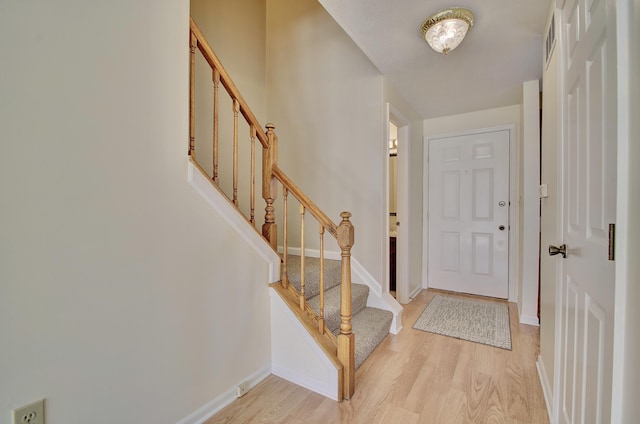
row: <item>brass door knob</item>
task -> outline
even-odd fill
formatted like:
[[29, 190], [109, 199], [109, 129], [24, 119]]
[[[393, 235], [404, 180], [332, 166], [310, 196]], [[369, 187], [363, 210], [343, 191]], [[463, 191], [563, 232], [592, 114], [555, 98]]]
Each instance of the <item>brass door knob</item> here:
[[567, 258], [567, 249], [566, 244], [563, 244], [558, 247], [551, 245], [549, 245], [548, 250], [548, 252], [550, 256], [554, 256], [560, 254], [561, 254], [563, 258]]

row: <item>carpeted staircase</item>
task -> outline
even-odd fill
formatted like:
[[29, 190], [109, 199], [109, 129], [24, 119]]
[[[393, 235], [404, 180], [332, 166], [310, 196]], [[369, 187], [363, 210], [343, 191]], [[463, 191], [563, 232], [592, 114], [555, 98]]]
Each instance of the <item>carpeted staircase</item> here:
[[[366, 306], [369, 293], [369, 287], [361, 284], [352, 284], [352, 330], [355, 335], [355, 365], [357, 369], [389, 333], [393, 316], [391, 312]], [[339, 332], [340, 314], [340, 288], [341, 266], [340, 261], [324, 259], [325, 308], [325, 324], [336, 336]], [[305, 296], [309, 305], [318, 313], [319, 309], [319, 298], [320, 260], [316, 258], [305, 257]], [[287, 269], [289, 281], [300, 292], [300, 257], [289, 255]]]

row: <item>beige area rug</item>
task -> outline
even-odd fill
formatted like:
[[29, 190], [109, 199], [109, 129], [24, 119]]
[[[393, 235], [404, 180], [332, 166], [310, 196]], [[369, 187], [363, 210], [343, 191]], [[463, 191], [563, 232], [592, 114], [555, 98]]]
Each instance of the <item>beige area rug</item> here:
[[465, 299], [436, 295], [427, 306], [413, 326], [416, 329], [506, 349], [511, 351], [511, 338], [509, 322], [509, 313], [507, 304], [480, 300]]

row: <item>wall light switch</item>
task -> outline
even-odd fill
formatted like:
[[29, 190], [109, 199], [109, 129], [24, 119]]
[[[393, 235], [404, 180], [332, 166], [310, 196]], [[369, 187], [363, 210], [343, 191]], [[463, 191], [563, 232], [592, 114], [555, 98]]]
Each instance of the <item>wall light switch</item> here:
[[541, 184], [539, 187], [539, 197], [542, 198], [547, 198], [548, 196], [548, 184]]

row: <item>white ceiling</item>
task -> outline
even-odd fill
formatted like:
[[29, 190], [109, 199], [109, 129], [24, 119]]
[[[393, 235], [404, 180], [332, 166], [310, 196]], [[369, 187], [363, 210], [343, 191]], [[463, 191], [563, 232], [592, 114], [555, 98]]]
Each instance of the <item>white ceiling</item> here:
[[[386, 77], [388, 82], [407, 100], [424, 119], [517, 104], [522, 102], [522, 82], [542, 78], [543, 35], [551, 0], [413, 0], [318, 0]], [[423, 39], [420, 32], [421, 23], [431, 14], [451, 6], [470, 8], [475, 13], [475, 23], [460, 46], [446, 56], [433, 51]]]

